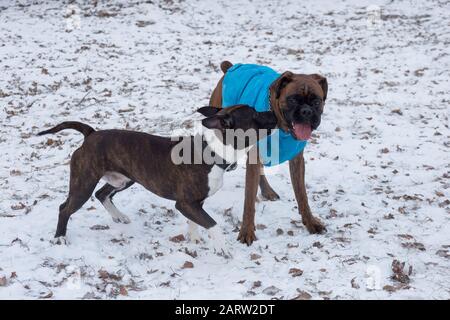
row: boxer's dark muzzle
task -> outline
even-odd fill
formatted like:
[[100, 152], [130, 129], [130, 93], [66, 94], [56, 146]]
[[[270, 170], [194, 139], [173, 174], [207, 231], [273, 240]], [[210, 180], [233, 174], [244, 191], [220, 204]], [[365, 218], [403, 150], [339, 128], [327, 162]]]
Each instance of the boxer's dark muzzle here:
[[290, 131], [294, 138], [298, 140], [308, 140], [311, 136], [311, 132], [316, 129], [317, 129], [321, 121], [321, 111], [320, 107], [322, 102], [320, 98], [316, 96], [307, 97], [297, 94], [291, 95], [286, 98], [286, 107], [283, 112], [284, 117], [289, 126]]

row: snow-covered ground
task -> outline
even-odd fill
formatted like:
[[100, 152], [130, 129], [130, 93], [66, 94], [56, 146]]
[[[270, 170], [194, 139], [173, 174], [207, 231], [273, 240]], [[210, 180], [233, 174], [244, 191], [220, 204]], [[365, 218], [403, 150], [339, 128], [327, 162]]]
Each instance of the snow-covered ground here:
[[[184, 0], [103, 2], [89, 1], [63, 5], [58, 1], [18, 1], [0, 0], [0, 298], [52, 298], [250, 299], [311, 299], [450, 299], [450, 179], [449, 84], [450, 64], [449, 1], [295, 1]], [[68, 246], [50, 245], [56, 226], [58, 207], [65, 199], [68, 189], [68, 164], [70, 155], [81, 143], [82, 135], [69, 130], [53, 136], [34, 137], [39, 130], [66, 120], [83, 120], [98, 129], [127, 128], [168, 136], [177, 129], [191, 127], [196, 108], [206, 105], [212, 90], [221, 75], [218, 65], [222, 60], [266, 64], [280, 71], [324, 74], [329, 80], [329, 95], [321, 125], [306, 150], [307, 184], [312, 211], [324, 221], [329, 231], [323, 235], [310, 235], [300, 221], [286, 163], [267, 172], [269, 180], [282, 199], [274, 202], [260, 201], [257, 205], [257, 240], [250, 248], [235, 241], [242, 216], [245, 168], [226, 174], [224, 187], [204, 205], [222, 228], [234, 258], [228, 259], [213, 254], [205, 232], [204, 243], [173, 242], [169, 239], [187, 231], [186, 220], [174, 209], [174, 204], [149, 193], [137, 185], [115, 197], [116, 205], [133, 219], [130, 225], [115, 224], [99, 202], [93, 198], [69, 221]], [[368, 5], [378, 5], [382, 12], [381, 18], [373, 17], [365, 11]], [[404, 270], [391, 271], [393, 260], [405, 262]]]

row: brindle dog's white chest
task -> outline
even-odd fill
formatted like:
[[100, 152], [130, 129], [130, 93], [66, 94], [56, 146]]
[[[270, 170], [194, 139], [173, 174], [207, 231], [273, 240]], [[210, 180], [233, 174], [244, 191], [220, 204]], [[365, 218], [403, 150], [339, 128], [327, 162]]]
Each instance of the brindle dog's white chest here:
[[208, 196], [210, 196], [214, 194], [222, 187], [223, 183], [223, 177], [225, 170], [221, 168], [218, 166], [214, 165], [208, 175], [208, 185], [209, 189]]

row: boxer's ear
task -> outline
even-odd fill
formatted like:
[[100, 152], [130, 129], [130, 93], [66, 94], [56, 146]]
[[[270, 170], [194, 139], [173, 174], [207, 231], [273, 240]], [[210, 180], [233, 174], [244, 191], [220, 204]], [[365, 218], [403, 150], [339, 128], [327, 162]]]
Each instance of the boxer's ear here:
[[202, 120], [202, 125], [207, 128], [210, 129], [219, 129], [219, 130], [223, 129], [222, 124], [219, 117], [217, 117], [213, 116]]
[[274, 85], [275, 91], [275, 95], [277, 99], [280, 97], [282, 89], [290, 82], [291, 82], [293, 77], [293, 73], [289, 71], [286, 71], [276, 80]]
[[323, 100], [325, 101], [327, 97], [328, 87], [327, 79], [324, 77], [318, 74], [311, 74], [310, 76], [315, 80], [318, 82], [322, 89], [324, 96], [323, 95]]
[[266, 111], [268, 112], [257, 112], [253, 117], [254, 121], [258, 124], [258, 129], [273, 129], [276, 127], [277, 123], [277, 119], [274, 113], [270, 111]]
[[197, 109], [197, 113], [198, 112], [207, 117], [210, 117], [214, 115], [222, 109], [220, 108], [210, 106], [207, 106]]

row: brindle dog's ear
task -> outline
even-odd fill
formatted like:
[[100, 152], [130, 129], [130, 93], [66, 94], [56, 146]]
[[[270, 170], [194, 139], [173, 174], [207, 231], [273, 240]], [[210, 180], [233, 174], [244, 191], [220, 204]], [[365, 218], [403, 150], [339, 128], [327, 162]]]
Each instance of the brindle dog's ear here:
[[276, 98], [278, 99], [280, 97], [282, 89], [290, 82], [291, 82], [293, 77], [293, 73], [289, 71], [286, 71], [276, 80], [274, 85]]
[[207, 106], [197, 109], [197, 113], [198, 112], [207, 117], [210, 117], [214, 115], [222, 109], [220, 108], [210, 106]]
[[221, 130], [223, 129], [222, 124], [219, 117], [214, 117], [214, 116], [202, 120], [202, 125], [207, 128], [210, 129], [217, 129]]
[[259, 129], [273, 129], [276, 127], [277, 123], [277, 119], [274, 113], [270, 111], [266, 111], [268, 112], [257, 112], [253, 117], [254, 121], [258, 124]]
[[324, 96], [323, 95], [323, 100], [325, 101], [327, 97], [328, 87], [327, 79], [324, 77], [318, 74], [311, 74], [310, 76], [315, 80], [318, 82], [322, 89]]

